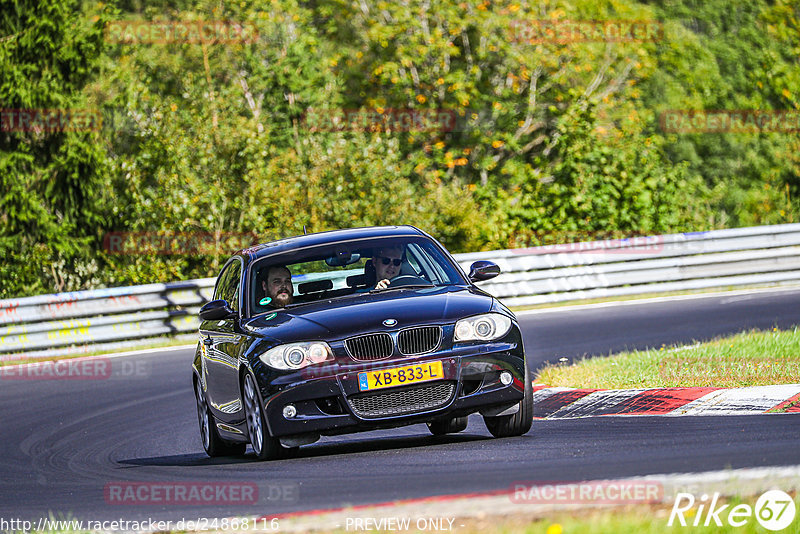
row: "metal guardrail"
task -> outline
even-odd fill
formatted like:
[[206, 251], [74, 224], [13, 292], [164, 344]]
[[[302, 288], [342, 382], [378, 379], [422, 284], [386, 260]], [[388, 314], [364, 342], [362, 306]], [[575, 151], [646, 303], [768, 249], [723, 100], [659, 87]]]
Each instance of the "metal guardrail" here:
[[196, 332], [199, 324], [197, 314], [201, 305], [212, 298], [215, 278], [208, 278], [183, 282], [123, 287], [35, 296], [17, 299], [0, 300], [0, 359], [12, 359], [18, 357], [44, 357], [61, 354], [78, 353], [137, 345], [130, 340], [144, 339]]
[[779, 225], [656, 236], [466, 254], [458, 256], [462, 266], [480, 259], [494, 260], [501, 268], [502, 274], [481, 286], [510, 306], [526, 306], [575, 300], [701, 289], [800, 281], [800, 224]]
[[[510, 306], [525, 306], [595, 298], [800, 281], [800, 224], [779, 225], [566, 244], [454, 255], [467, 272], [472, 261], [487, 259], [501, 266], [502, 274], [480, 286]], [[201, 305], [211, 299], [215, 278], [206, 278], [176, 283], [155, 284], [46, 295], [0, 301], [0, 360], [44, 357], [134, 346], [161, 336], [175, 337], [196, 332], [199, 325], [197, 313]]]

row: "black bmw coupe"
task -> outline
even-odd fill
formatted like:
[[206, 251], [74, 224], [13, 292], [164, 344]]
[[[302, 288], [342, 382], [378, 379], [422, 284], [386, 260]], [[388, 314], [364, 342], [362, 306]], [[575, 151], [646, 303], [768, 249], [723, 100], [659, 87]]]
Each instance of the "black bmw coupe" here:
[[323, 436], [425, 423], [435, 436], [465, 430], [469, 414], [480, 412], [490, 433], [497, 437], [521, 436], [531, 429], [533, 409], [532, 392], [519, 325], [513, 313], [473, 283], [499, 275], [499, 266], [487, 261], [474, 262], [468, 275], [438, 241], [412, 226], [347, 229], [293, 237], [244, 249], [228, 259], [215, 284], [214, 299], [201, 308], [200, 338], [192, 368], [202, 442], [208, 456], [243, 455], [248, 442], [259, 459], [279, 458]]

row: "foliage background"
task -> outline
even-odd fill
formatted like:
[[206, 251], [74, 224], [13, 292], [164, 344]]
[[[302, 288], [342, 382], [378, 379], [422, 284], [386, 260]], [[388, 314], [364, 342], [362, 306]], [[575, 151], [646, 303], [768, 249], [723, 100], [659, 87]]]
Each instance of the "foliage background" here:
[[[201, 0], [121, 0], [112, 4], [67, 0], [50, 5], [26, 0], [0, 0], [0, 109], [98, 109], [105, 119], [99, 132], [0, 132], [0, 298], [98, 287], [213, 276], [231, 252], [221, 245], [202, 255], [118, 255], [103, 250], [107, 232], [253, 232], [261, 240], [344, 227], [385, 224], [413, 224], [435, 235], [454, 252], [797, 221], [800, 189], [800, 138], [796, 133], [664, 134], [658, 116], [667, 109], [754, 109], [797, 110], [800, 105], [800, 6], [789, 0], [631, 0], [475, 1], [276, 0], [229, 2]], [[116, 44], [104, 33], [107, 23], [117, 21], [229, 21], [255, 25], [259, 38], [253, 43]], [[306, 120], [309, 109], [321, 114], [354, 109], [449, 111], [457, 117], [455, 129], [423, 131], [315, 131]], [[530, 42], [524, 31], [534, 21], [623, 20], [659, 22], [664, 34], [652, 42]]]

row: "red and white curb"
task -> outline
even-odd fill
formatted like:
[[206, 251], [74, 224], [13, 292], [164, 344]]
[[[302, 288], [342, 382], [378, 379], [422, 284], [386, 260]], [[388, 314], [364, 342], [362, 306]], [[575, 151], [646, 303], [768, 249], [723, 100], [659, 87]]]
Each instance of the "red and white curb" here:
[[736, 388], [691, 387], [617, 390], [565, 388], [534, 384], [534, 417], [543, 419], [572, 418], [606, 415], [657, 415], [670, 416], [693, 415], [747, 415], [767, 413], [800, 413], [800, 384], [777, 385]]

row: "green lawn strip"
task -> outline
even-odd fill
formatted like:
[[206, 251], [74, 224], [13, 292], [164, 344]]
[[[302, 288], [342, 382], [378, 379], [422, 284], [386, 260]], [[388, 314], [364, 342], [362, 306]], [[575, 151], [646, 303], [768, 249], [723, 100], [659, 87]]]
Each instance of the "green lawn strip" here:
[[[703, 533], [748, 534], [769, 532], [760, 525], [754, 515], [746, 518], [746, 523], [741, 526], [733, 526], [728, 523], [728, 513], [738, 504], [745, 504], [754, 510], [757, 497], [721, 496], [717, 502], [716, 510], [728, 503], [726, 508], [717, 515], [723, 526], [718, 526], [711, 518], [707, 527], [703, 525], [708, 516], [708, 503], [697, 505], [683, 514], [687, 526], [681, 526], [676, 516], [672, 526], [667, 526], [674, 503], [587, 507], [545, 511], [526, 510], [521, 504], [519, 513], [502, 515], [482, 514], [478, 517], [456, 517], [452, 531], [458, 534], [523, 534], [620, 534]], [[785, 534], [800, 534], [800, 501], [793, 495], [797, 512], [793, 522], [781, 532]], [[344, 529], [327, 528], [322, 525], [312, 532], [345, 533]], [[414, 527], [406, 532], [421, 532]], [[696, 519], [699, 526], [692, 526]], [[389, 532], [379, 529], [375, 532]]]
[[800, 332], [796, 326], [793, 330], [752, 331], [689, 346], [652, 349], [577, 360], [571, 365], [548, 365], [539, 371], [536, 382], [552, 386], [583, 388], [622, 389], [671, 387], [739, 387], [795, 383], [800, 383]]
[[[731, 504], [719, 516], [722, 526], [715, 525], [713, 518], [708, 526], [702, 526], [707, 516], [707, 511], [694, 508], [684, 514], [688, 526], [681, 526], [676, 518], [671, 527], [667, 526], [672, 508], [672, 504], [656, 505], [631, 505], [611, 508], [607, 507], [548, 513], [542, 518], [526, 520], [523, 515], [500, 518], [488, 518], [482, 523], [477, 520], [460, 521], [465, 526], [454, 530], [460, 534], [476, 534], [480, 532], [540, 534], [607, 534], [634, 533], [639, 534], [684, 533], [719, 533], [742, 534], [770, 532], [761, 526], [753, 516], [747, 518], [747, 523], [739, 527], [732, 526], [727, 521], [727, 514], [734, 506], [744, 503], [753, 508], [756, 501], [755, 497], [742, 498], [734, 497], [729, 499], [721, 498], [718, 505]], [[782, 533], [800, 533], [800, 513]], [[701, 516], [696, 527], [692, 525], [699, 511]], [[798, 498], [794, 497], [796, 508], [800, 512]]]

